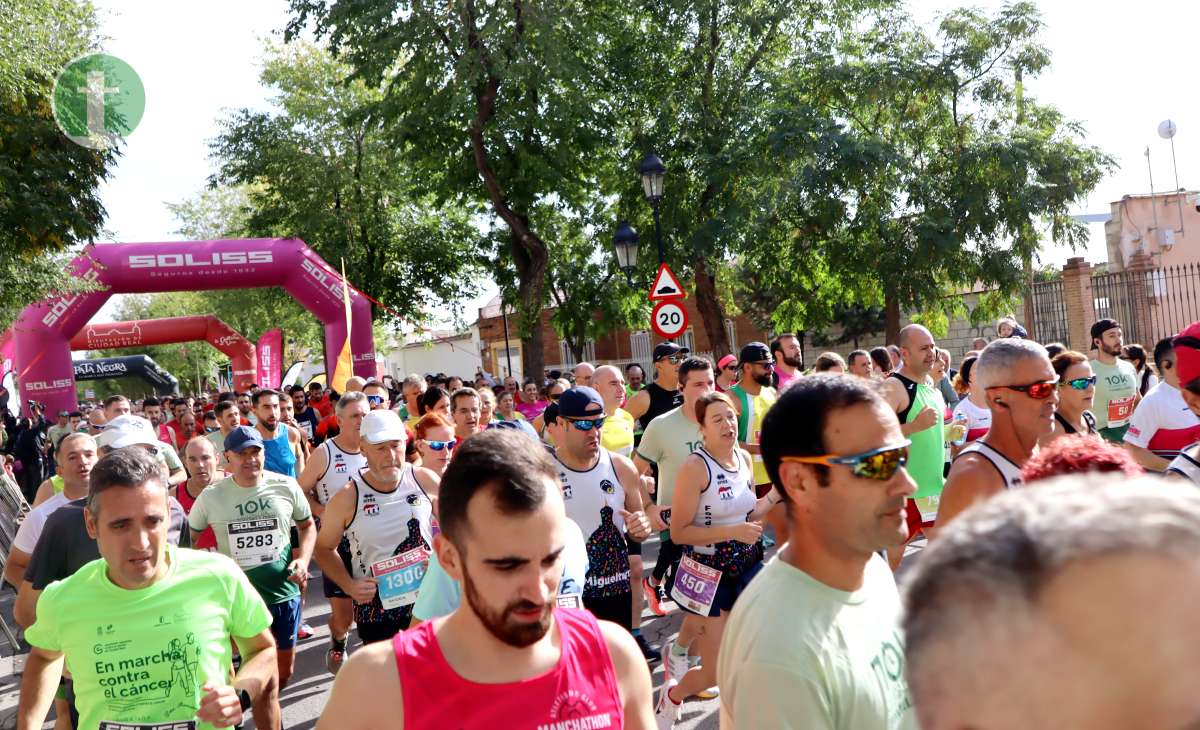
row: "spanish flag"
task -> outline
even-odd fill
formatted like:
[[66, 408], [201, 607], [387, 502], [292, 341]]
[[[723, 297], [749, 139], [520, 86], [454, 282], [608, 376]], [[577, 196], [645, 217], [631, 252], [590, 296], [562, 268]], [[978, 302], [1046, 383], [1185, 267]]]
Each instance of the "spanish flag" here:
[[339, 394], [345, 392], [346, 383], [353, 373], [351, 349], [351, 327], [352, 323], [351, 302], [343, 258], [341, 262], [342, 289], [346, 323], [346, 337], [339, 355], [332, 378], [330, 380], [330, 387]]

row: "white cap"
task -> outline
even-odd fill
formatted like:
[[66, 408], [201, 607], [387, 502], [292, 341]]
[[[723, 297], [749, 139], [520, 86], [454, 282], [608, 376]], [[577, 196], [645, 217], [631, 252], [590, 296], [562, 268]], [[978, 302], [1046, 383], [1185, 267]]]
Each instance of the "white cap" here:
[[113, 419], [106, 424], [103, 431], [97, 438], [98, 447], [117, 449], [136, 444], [141, 444], [157, 446], [159, 443], [152, 425], [148, 419], [132, 415], [123, 415]]
[[360, 428], [360, 437], [369, 443], [376, 444], [391, 441], [406, 441], [407, 437], [404, 425], [397, 413], [391, 410], [382, 409], [369, 412], [363, 417]]

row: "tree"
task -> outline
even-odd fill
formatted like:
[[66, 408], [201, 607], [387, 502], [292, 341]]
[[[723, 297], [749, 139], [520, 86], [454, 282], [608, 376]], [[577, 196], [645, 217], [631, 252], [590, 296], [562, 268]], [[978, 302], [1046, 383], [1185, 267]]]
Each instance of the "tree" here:
[[[823, 201], [798, 184], [774, 189], [773, 214], [794, 234], [778, 258], [758, 252], [746, 260], [778, 288], [783, 316], [808, 317], [807, 291], [796, 286], [810, 274], [789, 264], [800, 260], [820, 269], [823, 287], [862, 294], [847, 300], [867, 304], [884, 301], [889, 341], [898, 334], [901, 310], [945, 313], [946, 295], [982, 284], [1007, 297], [1023, 288], [1029, 279], [1022, 262], [1036, 256], [1040, 237], [1073, 246], [1083, 241], [1086, 231], [1069, 217], [1069, 208], [1095, 186], [1113, 162], [1100, 150], [1077, 141], [1084, 131], [1049, 105], [1024, 97], [1020, 81], [1047, 68], [1050, 54], [1036, 42], [1041, 22], [1035, 6], [1017, 2], [990, 18], [966, 9], [949, 13], [940, 25], [937, 38], [928, 37], [903, 16], [888, 15], [857, 38], [851, 53], [842, 48], [811, 55], [794, 72], [792, 94], [809, 108], [838, 121], [832, 148], [842, 158], [831, 168], [824, 163], [829, 152], [802, 144], [792, 151], [797, 180], [834, 182]], [[826, 215], [831, 204], [841, 215]]]
[[51, 98], [54, 80], [70, 59], [97, 48], [96, 21], [91, 4], [69, 0], [10, 0], [0, 14], [0, 137], [0, 281], [0, 327], [7, 327], [24, 306], [52, 294], [94, 289], [62, 275], [71, 251], [98, 236], [105, 216], [98, 189], [117, 157], [116, 150], [94, 151], [73, 143], [59, 130], [54, 118]]
[[435, 4], [389, 0], [290, 0], [294, 15], [287, 32], [292, 38], [310, 24], [318, 38], [328, 38], [334, 52], [352, 66], [355, 78], [387, 90], [377, 109], [421, 185], [440, 200], [487, 209], [507, 232], [506, 241], [497, 251], [495, 274], [502, 279], [506, 268], [515, 273], [519, 332], [524, 341], [523, 371], [541, 373], [544, 365], [540, 324], [552, 243], [544, 237], [545, 222], [538, 217], [539, 206], [547, 201], [578, 213], [587, 209], [599, 191], [598, 171], [613, 154], [614, 113], [605, 53], [594, 52], [599, 45], [615, 42], [608, 21], [616, 4], [610, 0], [573, 0], [547, 5], [519, 0], [504, 3], [482, 0]]
[[[270, 46], [261, 81], [276, 92], [277, 114], [242, 109], [226, 119], [211, 149], [221, 169], [211, 180], [212, 186], [240, 186], [237, 227], [250, 235], [300, 237], [336, 268], [344, 257], [347, 276], [355, 286], [388, 306], [373, 314], [394, 324], [429, 317], [431, 303], [455, 301], [472, 294], [481, 235], [468, 209], [440, 204], [416, 188], [416, 176], [392, 143], [373, 108], [383, 97], [382, 88], [347, 78], [351, 70], [315, 45], [297, 42], [288, 46]], [[204, 223], [202, 210], [192, 219]]]

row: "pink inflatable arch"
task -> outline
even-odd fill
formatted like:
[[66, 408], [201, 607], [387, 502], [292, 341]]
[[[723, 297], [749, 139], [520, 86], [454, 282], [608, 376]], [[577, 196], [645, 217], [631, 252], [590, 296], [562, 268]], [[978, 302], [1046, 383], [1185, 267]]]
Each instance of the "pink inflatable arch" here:
[[231, 359], [234, 390], [246, 392], [252, 384], [259, 382], [256, 372], [257, 364], [255, 345], [214, 315], [191, 316], [92, 324], [87, 325], [70, 340], [71, 350], [96, 350], [198, 341], [206, 341]]
[[[22, 405], [32, 398], [43, 403], [48, 413], [76, 408], [76, 393], [70, 341], [114, 293], [144, 293], [281, 286], [325, 325], [325, 371], [331, 373], [347, 336], [341, 277], [300, 239], [248, 239], [232, 240], [90, 245], [71, 263], [71, 275], [105, 285], [106, 291], [51, 298], [28, 306], [13, 325], [15, 349], [14, 366]], [[373, 378], [376, 368], [369, 300], [351, 288], [352, 330], [349, 334], [354, 374]]]

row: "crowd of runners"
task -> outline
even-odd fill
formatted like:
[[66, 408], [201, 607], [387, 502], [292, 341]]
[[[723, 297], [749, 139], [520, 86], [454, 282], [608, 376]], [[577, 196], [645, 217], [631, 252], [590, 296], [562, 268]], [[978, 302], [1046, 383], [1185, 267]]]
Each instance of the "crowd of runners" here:
[[[4, 566], [4, 580], [18, 591], [14, 614], [32, 648], [22, 676], [18, 728], [40, 728], [54, 706], [57, 728], [189, 730], [238, 726], [251, 714], [260, 730], [282, 728], [279, 695], [292, 678], [296, 642], [312, 635], [303, 601], [314, 562], [330, 606], [325, 666], [337, 678], [317, 726], [322, 730], [405, 728], [672, 728], [691, 699], [719, 697], [722, 728], [1184, 728], [1196, 724], [1195, 603], [1200, 595], [1200, 321], [1148, 347], [1124, 342], [1121, 324], [1108, 318], [1092, 325], [1090, 352], [1034, 342], [1008, 317], [955, 363], [925, 327], [909, 324], [891, 347], [818, 356], [807, 371], [797, 336], [747, 343], [715, 363], [669, 341], [654, 347], [652, 373], [635, 364], [587, 364], [532, 380], [410, 375], [402, 381], [351, 378], [340, 393], [319, 385], [137, 400], [117, 395], [46, 420], [35, 402], [19, 418], [5, 410], [5, 470], [30, 502]], [[682, 613], [678, 634], [657, 648], [641, 632], [643, 617]], [[894, 577], [912, 540], [927, 538], [900, 590]], [[642, 561], [646, 540], [660, 542], [653, 568]], [[660, 663], [664, 681], [653, 693], [649, 665]]]

